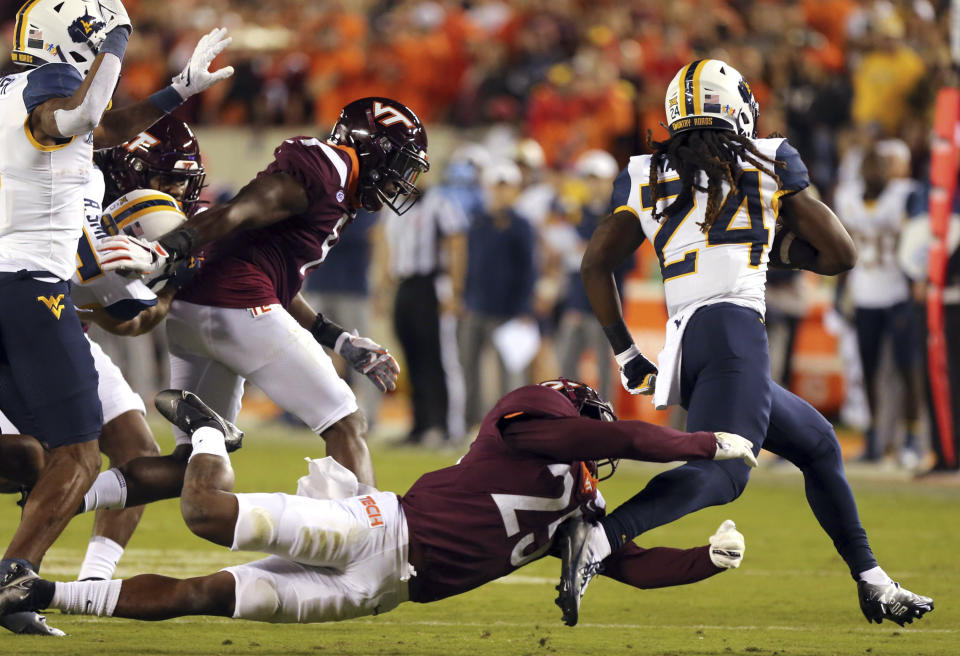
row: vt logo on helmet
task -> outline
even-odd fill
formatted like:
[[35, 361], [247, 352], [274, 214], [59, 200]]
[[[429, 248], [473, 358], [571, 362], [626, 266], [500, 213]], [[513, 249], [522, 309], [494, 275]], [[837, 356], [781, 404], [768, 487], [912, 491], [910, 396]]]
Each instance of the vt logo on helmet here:
[[17, 14], [11, 58], [17, 64], [28, 66], [39, 66], [46, 63], [63, 62], [75, 67], [83, 76], [87, 74], [105, 37], [106, 21], [101, 11], [100, 4], [94, 0], [30, 0], [21, 7]]
[[363, 207], [369, 211], [378, 211], [385, 204], [399, 215], [410, 209], [422, 193], [415, 185], [421, 174], [429, 170], [427, 155], [427, 135], [418, 117], [409, 108], [398, 102], [384, 97], [369, 97], [354, 101], [345, 106], [329, 137], [331, 143], [350, 147], [356, 151], [359, 165], [358, 197]]
[[683, 67], [668, 85], [665, 100], [665, 111], [668, 122], [668, 128], [671, 135], [694, 129], [720, 129], [731, 130], [750, 138], [756, 138], [759, 107], [747, 82], [738, 71], [725, 62], [713, 59], [702, 59], [693, 62]]

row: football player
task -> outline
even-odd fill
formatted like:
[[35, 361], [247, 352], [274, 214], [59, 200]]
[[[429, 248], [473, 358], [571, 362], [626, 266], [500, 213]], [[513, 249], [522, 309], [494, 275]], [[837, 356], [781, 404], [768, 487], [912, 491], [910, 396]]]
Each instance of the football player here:
[[[849, 269], [857, 258], [853, 243], [833, 212], [811, 193], [806, 169], [796, 150], [783, 138], [757, 139], [758, 106], [744, 77], [726, 62], [705, 58], [683, 66], [668, 87], [665, 102], [670, 137], [653, 145], [653, 155], [635, 156], [613, 184], [612, 215], [602, 222], [588, 244], [580, 270], [592, 306], [613, 348], [625, 387], [632, 393], [653, 393], [657, 408], [679, 403], [688, 410], [687, 429], [696, 431], [708, 424], [746, 436], [757, 453], [762, 446], [794, 463], [804, 473], [808, 503], [857, 581], [861, 608], [869, 621], [909, 622], [934, 608], [932, 600], [902, 589], [878, 565], [861, 524], [852, 492], [845, 478], [840, 449], [831, 425], [811, 405], [771, 381], [766, 333], [763, 325], [766, 264], [806, 269], [829, 276]], [[645, 489], [597, 523], [576, 526], [564, 590], [565, 603], [575, 603], [603, 556], [645, 531], [704, 507], [727, 503], [737, 498], [748, 481], [749, 469], [735, 462], [694, 462], [656, 476]], [[660, 261], [669, 316], [665, 345], [656, 367], [638, 351], [625, 325], [613, 277], [614, 269], [647, 238], [651, 240]], [[773, 234], [778, 218], [785, 226]]]
[[[23, 511], [21, 522], [0, 563], [0, 583], [7, 580], [13, 568], [35, 569], [72, 514], [100, 467], [96, 441], [102, 425], [97, 372], [71, 298], [68, 281], [76, 268], [76, 246], [83, 223], [84, 192], [92, 171], [92, 150], [124, 142], [193, 95], [233, 73], [229, 67], [211, 74], [207, 69], [213, 58], [229, 43], [221, 29], [202, 38], [186, 68], [169, 86], [145, 100], [126, 108], [106, 111], [119, 76], [121, 63], [132, 26], [120, 0], [30, 0], [17, 11], [12, 60], [30, 70], [0, 78], [0, 126], [5, 146], [0, 158], [4, 202], [0, 211], [0, 293], [5, 307], [18, 309], [0, 316], [0, 343], [3, 381], [0, 407], [18, 428], [45, 444], [50, 451]], [[48, 632], [44, 627], [29, 624], [13, 630]]]
[[[166, 325], [171, 358], [171, 385], [201, 394], [216, 411], [232, 421], [238, 415], [245, 379], [254, 383], [282, 408], [295, 415], [325, 440], [327, 452], [366, 483], [374, 483], [373, 469], [365, 439], [365, 420], [348, 385], [339, 377], [321, 344], [334, 350], [384, 392], [394, 389], [399, 370], [393, 356], [373, 341], [350, 332], [311, 308], [298, 292], [306, 275], [321, 263], [360, 207], [375, 212], [385, 206], [402, 215], [418, 198], [417, 178], [428, 170], [426, 133], [417, 116], [400, 102], [373, 96], [346, 105], [328, 138], [296, 137], [285, 140], [274, 152], [274, 161], [231, 200], [193, 217], [184, 226], [153, 242], [122, 235], [102, 241], [101, 258], [105, 270], [161, 271], [188, 256], [195, 248], [206, 245], [204, 264], [193, 280], [182, 288], [173, 304]], [[189, 444], [189, 437], [177, 428], [177, 444]]]
[[[735, 460], [755, 464], [749, 441], [737, 435], [707, 432], [689, 434], [637, 421], [616, 421], [611, 406], [584, 384], [561, 379], [521, 388], [504, 396], [483, 420], [478, 437], [456, 465], [425, 474], [402, 496], [365, 486], [339, 464], [301, 481], [301, 489], [331, 488], [331, 481], [348, 476], [333, 497], [232, 493], [233, 473], [225, 446], [225, 435], [235, 440], [239, 431], [190, 393], [170, 389], [157, 395], [157, 409], [192, 438], [193, 450], [180, 503], [187, 525], [199, 536], [233, 550], [251, 550], [271, 554], [268, 558], [232, 567], [207, 576], [183, 580], [143, 574], [128, 580], [52, 583], [27, 570], [0, 590], [0, 612], [55, 607], [67, 612], [156, 620], [186, 615], [212, 615], [271, 622], [325, 622], [387, 612], [406, 600], [425, 603], [456, 595], [503, 576], [554, 551], [557, 527], [571, 516], [602, 517], [605, 502], [597, 489], [598, 460], [628, 458], [662, 462], [677, 460]], [[683, 550], [664, 548], [643, 549], [627, 542], [605, 560], [606, 574], [631, 586], [650, 588], [691, 583], [740, 564], [744, 548], [743, 537], [728, 519], [710, 541], [712, 545]]]

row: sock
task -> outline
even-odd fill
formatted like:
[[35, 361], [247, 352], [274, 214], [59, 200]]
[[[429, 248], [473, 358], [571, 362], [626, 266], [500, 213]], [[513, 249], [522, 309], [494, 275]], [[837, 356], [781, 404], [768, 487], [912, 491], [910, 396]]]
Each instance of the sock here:
[[60, 609], [63, 613], [74, 614], [85, 614], [101, 616], [112, 616], [119, 598], [122, 579], [106, 581], [56, 582], [52, 598], [49, 606]]
[[112, 578], [118, 563], [124, 552], [124, 547], [109, 538], [101, 536], [93, 536], [89, 542], [87, 551], [78, 575], [78, 580], [93, 579], [108, 580]]
[[193, 447], [189, 460], [200, 453], [220, 456], [229, 462], [229, 457], [226, 450], [223, 433], [219, 430], [211, 426], [202, 426], [194, 431], [191, 436], [191, 440]]
[[588, 541], [588, 548], [595, 561], [601, 561], [612, 553], [610, 542], [602, 525], [598, 524], [591, 529]]
[[125, 507], [127, 495], [127, 488], [125, 479], [122, 473], [116, 468], [112, 468], [98, 475], [93, 484], [84, 497], [80, 512], [88, 512], [99, 509], [120, 509]]
[[858, 575], [859, 580], [872, 584], [879, 585], [890, 584], [894, 582], [879, 565], [861, 572]]

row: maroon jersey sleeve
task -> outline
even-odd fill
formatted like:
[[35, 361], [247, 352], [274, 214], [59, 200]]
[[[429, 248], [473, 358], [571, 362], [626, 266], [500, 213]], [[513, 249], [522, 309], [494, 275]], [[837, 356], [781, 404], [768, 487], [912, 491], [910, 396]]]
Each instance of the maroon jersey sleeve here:
[[280, 172], [291, 176], [303, 187], [307, 195], [310, 209], [302, 215], [331, 214], [338, 216], [352, 210], [348, 204], [356, 185], [357, 169], [352, 151], [344, 150], [313, 137], [297, 136], [286, 140], [274, 150], [274, 160], [257, 177]]
[[710, 459], [716, 454], [716, 436], [709, 432], [689, 433], [640, 421], [627, 421], [607, 422], [585, 417], [558, 417], [543, 419], [526, 419], [520, 414], [502, 428], [504, 442], [517, 449], [563, 460], [597, 460], [607, 458], [623, 458], [656, 462], [669, 462], [677, 460]]
[[620, 549], [604, 560], [604, 575], [632, 586], [639, 588], [646, 589], [679, 585], [700, 581], [724, 570], [715, 566], [709, 556], [709, 546], [702, 546], [689, 549], [679, 549], [663, 547], [644, 549], [629, 541]]

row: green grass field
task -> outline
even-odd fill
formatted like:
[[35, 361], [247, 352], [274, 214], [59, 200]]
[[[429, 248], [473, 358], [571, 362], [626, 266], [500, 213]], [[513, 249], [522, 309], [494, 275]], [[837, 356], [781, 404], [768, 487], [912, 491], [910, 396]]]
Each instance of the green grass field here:
[[[960, 655], [960, 614], [954, 601], [960, 582], [957, 547], [960, 488], [924, 486], [893, 481], [854, 479], [863, 519], [881, 564], [907, 587], [935, 598], [938, 609], [921, 622], [903, 629], [893, 624], [868, 625], [860, 613], [854, 584], [806, 505], [800, 476], [775, 468], [758, 470], [742, 498], [728, 507], [707, 509], [642, 537], [641, 545], [691, 546], [703, 543], [725, 517], [734, 518], [748, 541], [743, 567], [691, 586], [642, 592], [603, 578], [593, 583], [585, 599], [579, 627], [565, 628], [553, 603], [559, 561], [544, 558], [510, 577], [461, 596], [430, 605], [407, 604], [383, 616], [335, 624], [302, 626], [270, 625], [213, 618], [193, 618], [156, 624], [49, 614], [49, 622], [70, 634], [62, 639], [0, 635], [0, 654], [114, 655], [119, 654], [285, 654], [588, 655], [634, 654], [903, 655]], [[253, 559], [201, 541], [184, 529], [175, 500], [150, 506], [120, 565], [118, 576], [152, 572], [181, 577], [208, 573], [224, 566]], [[311, 434], [276, 428], [249, 430], [244, 449], [234, 456], [239, 491], [294, 491], [296, 478], [307, 471], [302, 457], [322, 455], [322, 447]], [[374, 446], [374, 459], [381, 489], [403, 491], [423, 472], [452, 463], [459, 454]], [[76, 575], [91, 530], [92, 516], [78, 517], [45, 559], [45, 575], [66, 581]], [[601, 486], [610, 505], [617, 504], [639, 489], [657, 468], [630, 464]], [[12, 496], [0, 503], [0, 535], [6, 543], [20, 515]], [[165, 451], [172, 438], [156, 425]]]

